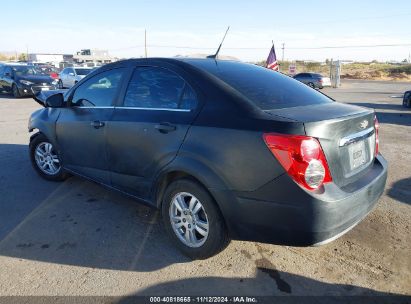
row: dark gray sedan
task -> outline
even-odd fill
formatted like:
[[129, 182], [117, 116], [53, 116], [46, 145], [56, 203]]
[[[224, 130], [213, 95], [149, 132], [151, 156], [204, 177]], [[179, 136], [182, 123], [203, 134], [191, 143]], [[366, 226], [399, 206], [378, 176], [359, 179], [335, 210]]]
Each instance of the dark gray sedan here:
[[300, 74], [296, 74], [293, 78], [315, 89], [315, 88], [322, 89], [322, 88], [331, 86], [331, 82], [329, 77], [325, 77], [320, 74], [314, 73], [298, 73]]
[[210, 59], [178, 59], [151, 58], [125, 60], [106, 65], [92, 72], [67, 91], [42, 92], [34, 98], [46, 108], [32, 113], [28, 126], [29, 131], [37, 131], [30, 137], [30, 157], [35, 170], [46, 180], [62, 181], [70, 174], [81, 176], [131, 196], [148, 205], [161, 210], [165, 228], [172, 240], [184, 253], [193, 258], [207, 258], [224, 249], [230, 239], [256, 241], [295, 246], [319, 245], [332, 241], [352, 228], [370, 212], [383, 192], [387, 176], [387, 163], [379, 151], [378, 123], [373, 109], [339, 103], [295, 80], [265, 68], [243, 63]]

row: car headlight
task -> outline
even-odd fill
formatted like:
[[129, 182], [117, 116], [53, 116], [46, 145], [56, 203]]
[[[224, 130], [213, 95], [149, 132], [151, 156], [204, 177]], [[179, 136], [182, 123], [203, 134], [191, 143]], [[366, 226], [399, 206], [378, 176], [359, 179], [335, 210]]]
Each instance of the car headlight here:
[[35, 83], [25, 80], [20, 80], [20, 84], [21, 82], [24, 86], [25, 85], [29, 86]]

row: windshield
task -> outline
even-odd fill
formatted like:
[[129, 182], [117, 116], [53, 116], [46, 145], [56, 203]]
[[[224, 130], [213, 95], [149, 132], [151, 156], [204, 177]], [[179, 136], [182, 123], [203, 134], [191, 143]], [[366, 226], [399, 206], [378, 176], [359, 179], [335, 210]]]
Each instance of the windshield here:
[[92, 71], [91, 69], [77, 68], [75, 70], [77, 75], [86, 75]]
[[12, 68], [16, 76], [21, 76], [40, 75], [47, 75], [37, 68], [33, 66], [13, 66]]
[[334, 102], [330, 98], [287, 76], [269, 69], [254, 65], [230, 61], [220, 61], [208, 60], [193, 62], [198, 67], [203, 69], [212, 74], [239, 92], [261, 109], [265, 110], [294, 107], [308, 105]]

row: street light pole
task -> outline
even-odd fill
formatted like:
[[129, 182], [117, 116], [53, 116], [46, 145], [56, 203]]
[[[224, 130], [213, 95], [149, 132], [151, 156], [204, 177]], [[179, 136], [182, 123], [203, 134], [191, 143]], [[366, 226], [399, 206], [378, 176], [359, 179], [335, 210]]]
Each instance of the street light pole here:
[[145, 34], [144, 38], [145, 42], [144, 40], [145, 52], [145, 58], [147, 58], [147, 47], [146, 32], [146, 28], [145, 30]]

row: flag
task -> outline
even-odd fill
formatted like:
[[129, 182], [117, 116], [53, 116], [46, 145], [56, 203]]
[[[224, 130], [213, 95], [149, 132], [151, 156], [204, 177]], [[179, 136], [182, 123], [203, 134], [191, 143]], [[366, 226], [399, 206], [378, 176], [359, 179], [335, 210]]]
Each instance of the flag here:
[[274, 45], [274, 43], [269, 53], [266, 63], [266, 67], [275, 71], [279, 71], [279, 65], [277, 61]]

